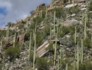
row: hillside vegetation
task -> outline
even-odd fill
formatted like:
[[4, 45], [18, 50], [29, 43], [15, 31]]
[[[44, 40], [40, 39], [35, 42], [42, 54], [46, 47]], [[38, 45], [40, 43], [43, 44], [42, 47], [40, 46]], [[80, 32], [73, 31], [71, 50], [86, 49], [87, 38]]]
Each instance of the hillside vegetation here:
[[32, 15], [27, 17], [26, 19], [16, 22], [16, 24], [9, 22], [6, 29], [0, 30], [0, 70], [92, 70], [92, 1], [90, 0], [53, 0], [51, 4], [48, 6], [44, 5], [46, 4], [40, 4], [42, 5], [38, 6], [36, 10], [31, 12]]

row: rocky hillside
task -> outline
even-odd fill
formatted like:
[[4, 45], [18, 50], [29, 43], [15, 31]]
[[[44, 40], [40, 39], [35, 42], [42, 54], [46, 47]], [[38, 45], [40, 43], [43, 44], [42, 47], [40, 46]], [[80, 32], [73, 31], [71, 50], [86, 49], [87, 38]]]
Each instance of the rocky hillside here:
[[0, 30], [0, 70], [92, 70], [92, 1], [90, 0], [53, 0], [51, 4], [48, 6], [44, 5], [46, 4], [40, 4], [42, 5], [38, 6], [36, 10], [31, 12], [31, 16], [28, 16], [26, 19], [16, 22], [16, 24], [10, 23], [8, 24], [6, 29]]

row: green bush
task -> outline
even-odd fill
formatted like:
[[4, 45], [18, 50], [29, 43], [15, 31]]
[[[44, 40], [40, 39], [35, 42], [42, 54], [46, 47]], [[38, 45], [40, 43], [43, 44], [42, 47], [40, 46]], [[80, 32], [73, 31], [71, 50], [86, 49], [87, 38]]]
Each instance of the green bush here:
[[68, 10], [69, 15], [70, 14], [74, 14], [73, 13], [77, 14], [80, 10], [78, 6], [76, 6], [71, 8]]
[[63, 0], [63, 2], [65, 5], [68, 1], [69, 0]]
[[88, 7], [89, 11], [92, 11], [92, 1], [91, 1]]
[[9, 47], [9, 48], [5, 50], [5, 54], [6, 58], [8, 56], [11, 58], [9, 60], [11, 61], [18, 57], [19, 57], [20, 53], [20, 48], [18, 47]]
[[50, 23], [49, 24], [48, 22], [44, 24], [44, 27], [42, 31], [43, 31], [43, 35], [46, 37], [50, 35], [50, 26], [51, 28]]
[[37, 69], [40, 70], [49, 70], [49, 63], [48, 63], [46, 58], [37, 58], [36, 65], [37, 65]]
[[38, 24], [42, 22], [41, 21], [45, 18], [45, 12], [42, 12], [42, 16], [38, 16], [32, 20]]
[[84, 62], [86, 63], [80, 64], [80, 66], [79, 70], [92, 70], [92, 63], [88, 62]]
[[74, 26], [68, 27], [64, 27], [64, 26], [59, 30], [58, 34], [61, 38], [62, 37], [67, 34], [70, 33], [70, 34], [74, 34]]
[[90, 38], [86, 38], [84, 41], [84, 46], [88, 48], [91, 48], [91, 43], [92, 45], [91, 40]]
[[54, 11], [56, 11], [56, 16], [57, 18], [61, 18], [65, 19], [66, 18], [66, 14], [64, 9], [62, 8], [55, 8]]
[[6, 30], [0, 30], [0, 37], [1, 39], [4, 35], [5, 38], [6, 34]]
[[3, 65], [0, 63], [0, 70], [2, 70]]
[[54, 53], [53, 43], [50, 43], [50, 44], [46, 50], [53, 51]]
[[36, 39], [36, 43], [38, 47], [40, 46], [45, 38], [44, 39], [45, 35], [44, 37], [43, 32], [37, 32], [36, 35], [37, 33]]

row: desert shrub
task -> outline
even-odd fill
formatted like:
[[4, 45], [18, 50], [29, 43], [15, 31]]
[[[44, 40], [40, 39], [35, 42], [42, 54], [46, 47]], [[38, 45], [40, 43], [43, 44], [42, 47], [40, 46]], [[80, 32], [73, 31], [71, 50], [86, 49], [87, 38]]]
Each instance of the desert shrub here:
[[38, 17], [34, 20], [38, 23], [42, 23], [40, 22], [44, 19], [43, 18], [39, 16], [40, 17]]
[[50, 27], [51, 27], [49, 23], [45, 23], [43, 31], [45, 36], [46, 36], [50, 35]]
[[78, 6], [74, 6], [76, 7], [73, 7], [67, 10], [69, 14], [73, 14], [73, 13], [77, 14], [80, 10]]
[[88, 48], [91, 48], [91, 39], [90, 38], [86, 38], [84, 41], [84, 46]]
[[91, 20], [92, 18], [92, 12], [88, 12], [88, 20]]
[[63, 0], [63, 2], [65, 5], [68, 1], [69, 0]]
[[45, 18], [46, 12], [44, 11], [42, 11], [42, 18]]
[[[61, 37], [62, 37], [67, 34], [70, 33], [70, 34], [74, 34], [74, 27], [73, 26], [69, 27], [65, 27], [63, 26], [60, 31], [59, 33], [58, 31], [58, 35]], [[61, 32], [61, 30], [62, 30], [62, 31]]]
[[0, 30], [0, 38], [2, 38], [2, 36], [6, 36], [6, 30]]
[[21, 24], [17, 27], [20, 29], [24, 28], [24, 24]]
[[3, 67], [1, 63], [0, 65], [0, 70], [2, 70], [2, 66]]
[[49, 70], [49, 63], [48, 63], [46, 58], [37, 58], [36, 65], [37, 65], [37, 69], [40, 70]]
[[30, 37], [30, 32], [26, 32], [24, 37], [24, 41], [29, 41]]
[[22, 24], [26, 24], [26, 21], [22, 20], [21, 21]]
[[[37, 28], [36, 33], [36, 42], [37, 46], [40, 46], [43, 42], [48, 36], [50, 33], [50, 26], [46, 24], [47, 25], [43, 26], [44, 28], [43, 29]], [[33, 33], [33, 31], [35, 30], [31, 31], [31, 33], [32, 45], [34, 45], [33, 36], [34, 31]], [[34, 25], [33, 27], [35, 27]]]
[[91, 1], [88, 7], [89, 11], [92, 11], [92, 1]]
[[61, 18], [65, 19], [66, 18], [66, 14], [64, 9], [62, 8], [55, 8], [54, 11], [56, 11], [56, 16], [57, 18]]
[[37, 32], [36, 41], [37, 46], [40, 46], [42, 43], [44, 39], [44, 36], [42, 32]]
[[35, 24], [37, 23], [31, 23], [31, 24], [29, 27], [31, 33], [35, 28]]
[[54, 53], [53, 43], [50, 43], [50, 44], [46, 50], [53, 51]]
[[84, 62], [83, 64], [80, 64], [79, 70], [92, 70], [92, 63], [88, 62]]
[[9, 48], [5, 50], [5, 54], [6, 58], [7, 56], [11, 58], [9, 59], [10, 61], [14, 60], [14, 59], [19, 57], [20, 53], [20, 48], [18, 47], [9, 47]]
[[45, 16], [43, 12], [42, 14], [42, 18], [41, 16], [37, 16], [37, 17], [32, 20], [38, 24], [41, 23]]

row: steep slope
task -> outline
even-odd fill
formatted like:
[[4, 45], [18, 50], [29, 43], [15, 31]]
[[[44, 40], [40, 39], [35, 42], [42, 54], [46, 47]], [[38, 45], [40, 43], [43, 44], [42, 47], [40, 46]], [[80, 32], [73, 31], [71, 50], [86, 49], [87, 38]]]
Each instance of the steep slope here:
[[37, 70], [35, 69], [42, 70], [62, 70], [60, 69], [67, 70], [91, 70], [92, 68], [92, 15], [92, 8], [91, 1], [81, 0], [58, 0], [54, 0], [51, 5], [47, 6], [45, 4], [41, 4], [33, 13], [32, 11], [32, 15], [23, 20], [19, 21], [15, 24], [9, 24], [8, 28], [6, 30], [2, 31], [0, 31], [1, 32], [0, 37], [1, 35], [0, 46], [0, 65], [1, 70]]

